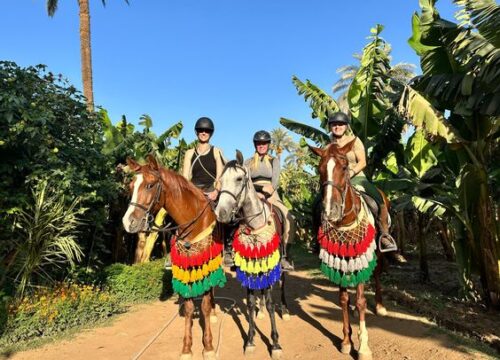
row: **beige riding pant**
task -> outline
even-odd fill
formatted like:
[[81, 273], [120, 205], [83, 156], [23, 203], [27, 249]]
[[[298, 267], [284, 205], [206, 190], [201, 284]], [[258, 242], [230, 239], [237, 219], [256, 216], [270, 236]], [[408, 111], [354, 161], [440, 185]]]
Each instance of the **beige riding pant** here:
[[[271, 197], [267, 198], [268, 202], [279, 209], [283, 215], [283, 244], [293, 244], [295, 240], [297, 228], [296, 227], [296, 222], [294, 217], [290, 210], [287, 208], [280, 198], [277, 191], [274, 191]], [[257, 181], [253, 184], [260, 185], [270, 185], [270, 182], [264, 181]]]

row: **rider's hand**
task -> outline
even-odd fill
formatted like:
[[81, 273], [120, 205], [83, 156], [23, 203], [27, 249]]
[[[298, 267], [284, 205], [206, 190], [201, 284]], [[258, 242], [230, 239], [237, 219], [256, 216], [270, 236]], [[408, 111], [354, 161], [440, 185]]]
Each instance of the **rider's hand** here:
[[207, 196], [209, 200], [214, 201], [217, 199], [218, 195], [218, 190], [214, 190], [214, 191], [208, 193]]
[[266, 194], [272, 195], [274, 191], [273, 187], [270, 185], [264, 185], [262, 190], [264, 191], [262, 192], [268, 193]]

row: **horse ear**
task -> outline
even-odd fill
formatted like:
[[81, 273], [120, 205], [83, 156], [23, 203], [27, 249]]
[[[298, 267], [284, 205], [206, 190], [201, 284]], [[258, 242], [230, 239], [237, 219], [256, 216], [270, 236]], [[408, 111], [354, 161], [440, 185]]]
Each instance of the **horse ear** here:
[[243, 165], [244, 161], [243, 155], [242, 155], [241, 151], [237, 150], [236, 151], [236, 158], [237, 162], [239, 165]]
[[141, 165], [136, 162], [136, 161], [129, 157], [128, 156], [126, 160], [127, 164], [132, 171], [137, 172], [140, 170], [141, 166]]
[[148, 163], [152, 170], [158, 171], [159, 169], [159, 165], [157, 160], [155, 156], [151, 154], [148, 154], [146, 157], [146, 159]]
[[344, 155], [350, 152], [355, 144], [356, 138], [354, 139], [345, 145], [341, 148], [337, 148], [338, 152], [339, 153], [343, 155]]
[[308, 146], [309, 150], [313, 152], [314, 154], [318, 156], [323, 157], [325, 150], [317, 147], [312, 146], [308, 144]]

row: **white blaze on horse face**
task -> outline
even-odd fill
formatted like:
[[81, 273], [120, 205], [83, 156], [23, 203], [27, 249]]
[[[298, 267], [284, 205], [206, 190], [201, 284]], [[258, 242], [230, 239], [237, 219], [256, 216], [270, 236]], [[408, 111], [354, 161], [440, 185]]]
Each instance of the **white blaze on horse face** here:
[[327, 177], [328, 185], [327, 183], [326, 188], [325, 209], [325, 213], [328, 217], [329, 216], [331, 212], [331, 208], [333, 192], [333, 186], [331, 185], [333, 180], [333, 173], [335, 166], [335, 161], [332, 157], [328, 160], [327, 167]]
[[[135, 209], [135, 206], [131, 205], [130, 204], [126, 212], [122, 219], [123, 224], [126, 231], [129, 232], [131, 219], [130, 218]], [[140, 186], [143, 181], [143, 175], [141, 174], [137, 174], [135, 180], [134, 187], [131, 202], [132, 202], [136, 203], [138, 198], [138, 191]]]

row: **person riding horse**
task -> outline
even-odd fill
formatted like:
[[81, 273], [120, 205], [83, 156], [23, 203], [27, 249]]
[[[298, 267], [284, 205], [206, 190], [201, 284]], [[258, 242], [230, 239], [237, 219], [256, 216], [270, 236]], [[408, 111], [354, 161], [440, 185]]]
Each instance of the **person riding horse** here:
[[380, 229], [379, 244], [379, 249], [383, 252], [394, 251], [398, 249], [395, 241], [389, 233], [390, 222], [390, 218], [388, 210], [384, 203], [381, 195], [378, 190], [366, 177], [363, 171], [367, 165], [365, 148], [361, 140], [356, 135], [347, 135], [346, 132], [350, 124], [349, 118], [344, 112], [337, 112], [328, 117], [328, 125], [331, 131], [331, 144], [335, 144], [342, 147], [355, 139], [354, 145], [352, 150], [346, 154], [348, 162], [349, 172], [351, 184], [360, 191], [370, 196], [377, 203], [378, 209], [378, 225]]
[[219, 189], [217, 181], [222, 172], [225, 161], [221, 150], [218, 148], [209, 144], [210, 139], [214, 132], [214, 125], [212, 120], [207, 117], [200, 117], [195, 124], [195, 131], [198, 139], [198, 143], [195, 148], [187, 150], [184, 159], [182, 174], [186, 179], [192, 181], [194, 185], [201, 189], [206, 195], [209, 200], [213, 201], [217, 200]]
[[255, 152], [253, 157], [245, 161], [245, 165], [248, 167], [252, 181], [257, 192], [262, 199], [267, 199], [268, 202], [279, 209], [283, 216], [283, 243], [282, 266], [283, 270], [288, 271], [295, 269], [290, 256], [290, 250], [295, 238], [296, 227], [295, 220], [291, 213], [281, 200], [277, 191], [279, 185], [280, 165], [279, 159], [268, 154], [271, 136], [266, 130], [260, 130], [255, 133], [253, 139], [255, 148]]
[[[182, 171], [183, 177], [193, 182], [194, 185], [202, 190], [210, 201], [215, 204], [219, 194], [220, 188], [219, 180], [226, 162], [222, 152], [218, 147], [212, 146], [209, 142], [215, 130], [213, 121], [207, 117], [200, 117], [195, 124], [195, 130], [198, 141], [197, 147], [186, 150]], [[231, 226], [224, 225], [221, 230], [224, 238], [225, 250], [224, 262], [226, 266], [232, 266], [231, 235]]]

